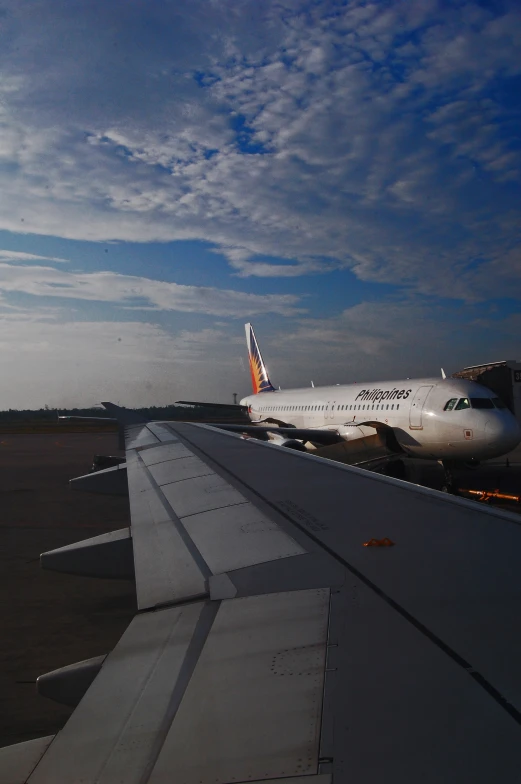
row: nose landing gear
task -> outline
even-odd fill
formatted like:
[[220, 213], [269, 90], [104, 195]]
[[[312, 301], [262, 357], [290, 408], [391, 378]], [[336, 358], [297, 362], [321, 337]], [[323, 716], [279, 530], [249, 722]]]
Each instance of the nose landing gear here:
[[454, 483], [453, 473], [454, 465], [451, 461], [444, 461], [442, 460], [438, 462], [442, 465], [444, 472], [444, 483], [441, 489], [441, 491], [449, 494], [458, 495], [458, 490]]
[[441, 493], [448, 493], [451, 495], [459, 495], [458, 489], [454, 483], [454, 476], [453, 472], [456, 465], [451, 461], [447, 460], [437, 460], [441, 465], [443, 469], [444, 479], [443, 485], [441, 489]]

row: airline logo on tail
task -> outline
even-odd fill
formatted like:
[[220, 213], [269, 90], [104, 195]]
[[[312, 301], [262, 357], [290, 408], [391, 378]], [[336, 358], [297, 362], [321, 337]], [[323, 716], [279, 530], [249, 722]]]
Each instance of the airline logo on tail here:
[[253, 392], [256, 394], [261, 392], [272, 391], [276, 391], [271, 383], [257, 343], [252, 325], [249, 323], [245, 325], [251, 375], [252, 379]]

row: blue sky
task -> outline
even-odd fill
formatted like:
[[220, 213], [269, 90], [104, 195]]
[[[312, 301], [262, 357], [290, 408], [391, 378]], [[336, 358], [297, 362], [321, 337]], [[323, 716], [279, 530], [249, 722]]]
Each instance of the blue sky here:
[[521, 11], [517, 3], [262, 0], [77, 1], [73, 8], [63, 0], [0, 1], [0, 348], [2, 359], [0, 407], [88, 405], [106, 397], [131, 406], [167, 403], [182, 397], [225, 401], [249, 391], [242, 324], [252, 319], [274, 382], [283, 386], [358, 381], [451, 372], [477, 362], [519, 357], [521, 276], [520, 211]]

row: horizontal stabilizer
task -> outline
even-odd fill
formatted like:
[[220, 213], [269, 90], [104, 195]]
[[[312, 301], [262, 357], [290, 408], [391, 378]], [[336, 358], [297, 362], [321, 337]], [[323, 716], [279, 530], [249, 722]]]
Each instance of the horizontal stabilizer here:
[[59, 415], [57, 420], [69, 421], [73, 420], [77, 421], [92, 422], [117, 422], [117, 419], [110, 417], [81, 416], [65, 415]]
[[238, 410], [246, 412], [248, 410], [246, 406], [235, 404], [228, 404], [209, 402], [192, 401], [182, 400], [178, 400], [175, 404], [184, 405], [197, 406], [209, 408]]
[[134, 564], [132, 542], [129, 528], [114, 531], [69, 545], [41, 554], [40, 561], [42, 568], [59, 572], [87, 576], [118, 579], [134, 579]]
[[125, 462], [120, 465], [97, 471], [72, 479], [69, 482], [71, 489], [76, 490], [102, 494], [124, 496], [128, 495], [127, 469]]
[[118, 406], [110, 402], [102, 402], [101, 404], [115, 420], [120, 424], [125, 425], [145, 423], [149, 420], [136, 411]]

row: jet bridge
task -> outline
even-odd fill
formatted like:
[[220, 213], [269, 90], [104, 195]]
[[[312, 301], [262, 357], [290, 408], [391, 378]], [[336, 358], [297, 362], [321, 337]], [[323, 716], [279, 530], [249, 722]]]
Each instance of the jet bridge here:
[[452, 377], [465, 379], [474, 381], [490, 389], [502, 399], [521, 424], [521, 362], [513, 360], [503, 360], [467, 367], [453, 374]]

